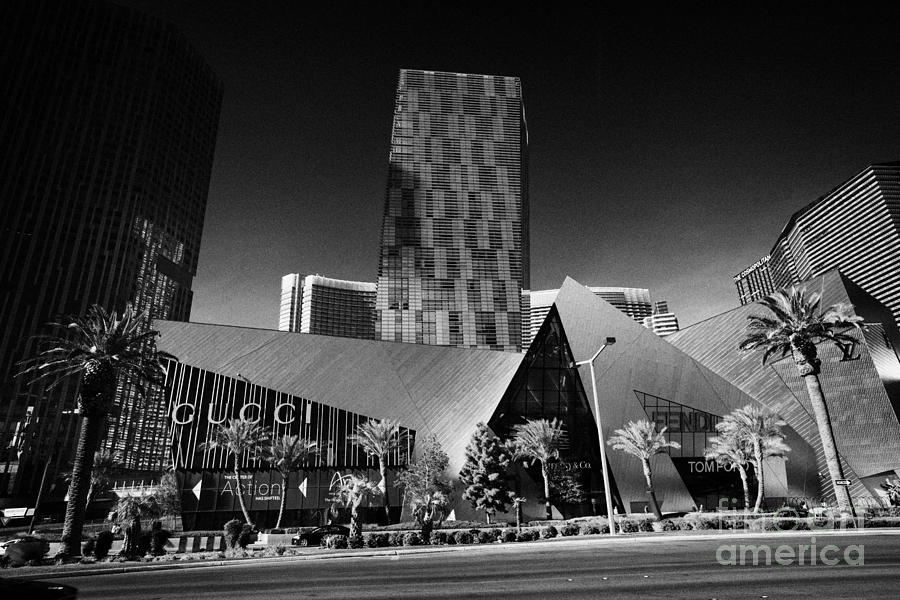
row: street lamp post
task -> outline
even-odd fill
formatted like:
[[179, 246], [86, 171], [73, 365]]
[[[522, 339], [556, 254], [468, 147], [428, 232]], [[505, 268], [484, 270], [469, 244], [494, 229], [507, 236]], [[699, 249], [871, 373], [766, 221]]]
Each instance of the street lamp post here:
[[581, 366], [586, 364], [590, 366], [591, 379], [593, 396], [594, 412], [599, 439], [604, 489], [609, 527], [611, 536], [615, 536], [616, 533], [611, 491], [608, 472], [605, 445], [605, 440], [601, 422], [599, 406], [596, 385], [594, 362], [603, 350], [608, 346], [616, 342], [615, 337], [607, 337], [605, 342], [590, 359], [582, 361], [576, 362], [576, 366]]

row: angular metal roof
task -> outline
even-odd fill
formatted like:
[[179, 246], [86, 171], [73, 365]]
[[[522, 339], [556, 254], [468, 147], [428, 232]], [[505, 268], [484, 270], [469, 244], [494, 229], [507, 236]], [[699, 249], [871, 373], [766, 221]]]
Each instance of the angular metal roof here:
[[157, 347], [173, 354], [183, 363], [225, 375], [242, 378], [261, 386], [375, 418], [389, 418], [417, 431], [417, 436], [435, 434], [452, 461], [449, 469], [455, 474], [462, 465], [465, 447], [477, 422], [487, 422], [522, 359], [522, 354], [496, 351], [375, 341], [219, 325], [165, 321], [156, 321], [154, 325], [162, 334]]

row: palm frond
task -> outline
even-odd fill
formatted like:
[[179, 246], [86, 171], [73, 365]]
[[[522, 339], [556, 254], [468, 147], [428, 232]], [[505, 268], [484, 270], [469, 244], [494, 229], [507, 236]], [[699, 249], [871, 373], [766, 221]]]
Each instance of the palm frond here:
[[655, 423], [645, 419], [636, 421], [629, 421], [622, 429], [617, 429], [607, 442], [613, 449], [625, 452], [643, 460], [647, 460], [656, 454], [663, 453], [669, 448], [679, 449], [680, 443], [666, 440], [665, 435], [666, 427], [657, 432]]

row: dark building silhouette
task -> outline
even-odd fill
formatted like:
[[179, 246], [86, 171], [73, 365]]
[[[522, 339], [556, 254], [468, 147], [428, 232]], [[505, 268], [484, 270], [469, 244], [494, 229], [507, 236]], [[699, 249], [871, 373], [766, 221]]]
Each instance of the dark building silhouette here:
[[[73, 385], [48, 394], [41, 385], [28, 387], [13, 376], [16, 362], [37, 352], [30, 336], [43, 331], [42, 325], [60, 315], [82, 314], [94, 303], [119, 312], [129, 300], [156, 318], [186, 320], [189, 316], [222, 97], [222, 85], [210, 68], [179, 32], [171, 26], [133, 10], [98, 1], [16, 0], [0, 2], [0, 200], [3, 209], [0, 243], [0, 494], [35, 488], [45, 461], [62, 468], [69, 459], [77, 427]], [[120, 453], [129, 468], [162, 468], [165, 409], [160, 402], [143, 405], [126, 389], [120, 411], [111, 416], [107, 446]]]
[[505, 350], [521, 349], [521, 290], [529, 287], [527, 133], [519, 78], [404, 69], [400, 71], [393, 120], [388, 179], [377, 286], [376, 337], [380, 340]]

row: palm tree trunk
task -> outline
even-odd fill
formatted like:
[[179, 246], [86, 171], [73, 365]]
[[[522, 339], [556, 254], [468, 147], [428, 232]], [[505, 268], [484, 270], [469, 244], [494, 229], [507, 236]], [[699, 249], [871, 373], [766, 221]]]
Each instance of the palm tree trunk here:
[[360, 500], [354, 500], [351, 506], [350, 538], [357, 538], [361, 537], [361, 529], [359, 519], [358, 507], [361, 502], [361, 497]]
[[140, 516], [135, 516], [125, 529], [124, 534], [123, 548], [119, 554], [127, 558], [133, 558], [139, 556], [139, 545], [141, 530]]
[[827, 407], [817, 374], [813, 373], [803, 376], [807, 389], [823, 448], [825, 459], [836, 497], [839, 509], [842, 515], [853, 517], [855, 513], [848, 487], [834, 484], [835, 480], [844, 478], [843, 472], [838, 455]]
[[282, 473], [282, 484], [280, 504], [279, 512], [278, 517], [275, 528], [280, 528], [284, 511], [286, 500], [289, 473]]
[[379, 467], [381, 478], [381, 480], [378, 485], [382, 495], [382, 500], [385, 513], [386, 523], [390, 525], [390, 509], [389, 500], [387, 492], [386, 473], [386, 461], [384, 457], [380, 455], [379, 460]]
[[662, 520], [662, 514], [657, 501], [652, 483], [652, 477], [650, 465], [648, 459], [642, 459], [643, 469], [647, 485], [647, 492], [650, 502], [650, 506], [656, 520], [658, 521]]
[[233, 470], [236, 478], [237, 494], [240, 507], [245, 518], [246, 523], [252, 527], [253, 525], [251, 520], [243, 498], [243, 486], [240, 478], [240, 474], [238, 466], [239, 461], [239, 457], [235, 455], [235, 462]]
[[748, 509], [750, 505], [749, 494], [749, 489], [747, 477], [747, 473], [745, 467], [741, 464], [736, 464], [741, 478], [744, 498], [744, 510]]
[[60, 554], [74, 557], [81, 556], [81, 541], [86, 510], [94, 455], [98, 447], [105, 428], [106, 413], [92, 413], [88, 412], [83, 415], [68, 494], [69, 498], [66, 507], [65, 522], [61, 539], [62, 545]]
[[550, 493], [549, 478], [547, 469], [545, 464], [542, 460], [541, 467], [544, 486], [544, 492], [546, 512], [546, 519], [551, 521], [552, 517], [552, 511], [550, 497]]
[[764, 494], [764, 480], [762, 452], [760, 440], [754, 443], [754, 455], [755, 457], [754, 464], [756, 471], [756, 477], [758, 485], [757, 496], [755, 506], [753, 512], [758, 513], [760, 510], [762, 501]]

